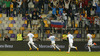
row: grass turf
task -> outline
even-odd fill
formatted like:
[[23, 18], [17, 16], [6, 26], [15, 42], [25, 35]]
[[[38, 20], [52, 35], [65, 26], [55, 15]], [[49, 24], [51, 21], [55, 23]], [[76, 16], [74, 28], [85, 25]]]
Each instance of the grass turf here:
[[71, 52], [68, 54], [64, 51], [0, 51], [0, 56], [100, 56], [100, 52]]

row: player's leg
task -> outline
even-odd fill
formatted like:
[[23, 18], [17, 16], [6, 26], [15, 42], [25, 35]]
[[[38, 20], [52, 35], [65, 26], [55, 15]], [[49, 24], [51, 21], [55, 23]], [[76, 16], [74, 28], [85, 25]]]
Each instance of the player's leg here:
[[34, 42], [31, 42], [32, 46], [36, 48], [38, 50], [40, 49], [38, 48], [34, 45]]
[[92, 41], [88, 41], [88, 46], [89, 52], [91, 52], [91, 48], [90, 48], [92, 44]]
[[77, 47], [73, 46], [73, 43], [71, 43], [71, 48], [75, 48], [77, 51]]
[[91, 48], [90, 47], [92, 46], [88, 45], [89, 52], [91, 52]]
[[71, 48], [71, 44], [69, 42], [68, 52], [66, 53], [69, 53]]
[[52, 47], [54, 48], [55, 51], [56, 49], [56, 48], [52, 43]]
[[61, 50], [55, 43], [54, 45], [60, 52]]
[[28, 43], [28, 45], [30, 49], [28, 50], [32, 50], [32, 48], [30, 44], [30, 40]]

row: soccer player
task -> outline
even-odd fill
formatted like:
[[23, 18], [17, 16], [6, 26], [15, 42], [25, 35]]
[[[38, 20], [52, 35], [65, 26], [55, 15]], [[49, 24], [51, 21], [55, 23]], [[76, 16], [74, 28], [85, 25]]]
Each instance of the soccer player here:
[[53, 33], [51, 33], [49, 38], [46, 39], [51, 41], [51, 45], [53, 46], [54, 50], [56, 50], [56, 48], [60, 51], [62, 50], [60, 48], [56, 46], [55, 41], [55, 39], [59, 39], [57, 38], [56, 37], [51, 34]]
[[91, 52], [91, 48], [89, 48], [93, 46], [97, 44], [95, 43], [92, 44], [93, 39], [92, 41], [93, 36], [88, 32], [87, 36], [88, 40], [88, 46], [89, 52]]
[[74, 36], [71, 34], [70, 33], [69, 31], [67, 37], [63, 38], [64, 39], [68, 38], [69, 40], [69, 48], [67, 53], [70, 53], [70, 49], [73, 48], [75, 48], [77, 51], [77, 47], [73, 46], [73, 42]]
[[39, 48], [38, 48], [34, 45], [33, 38], [34, 36], [31, 32], [30, 30], [28, 34], [25, 38], [28, 38], [29, 36], [29, 40], [28, 45], [30, 49], [28, 50], [32, 50], [32, 49], [31, 45], [37, 49], [38, 52]]

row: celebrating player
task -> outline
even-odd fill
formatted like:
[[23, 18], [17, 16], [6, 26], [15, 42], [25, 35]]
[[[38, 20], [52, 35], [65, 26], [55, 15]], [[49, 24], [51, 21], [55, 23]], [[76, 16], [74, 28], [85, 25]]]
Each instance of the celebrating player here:
[[77, 47], [75, 47], [73, 46], [73, 42], [74, 36], [70, 34], [70, 33], [69, 31], [67, 37], [63, 38], [64, 39], [68, 38], [69, 40], [69, 48], [67, 53], [70, 53], [70, 49], [73, 48], [75, 48], [77, 51]]
[[28, 45], [30, 49], [28, 50], [32, 50], [32, 49], [31, 45], [37, 49], [38, 52], [39, 48], [38, 48], [34, 45], [33, 38], [34, 36], [31, 32], [30, 30], [28, 34], [25, 38], [28, 38], [29, 36], [29, 40]]
[[93, 36], [88, 32], [87, 36], [88, 40], [88, 46], [89, 52], [91, 52], [91, 48], [89, 47], [93, 47], [91, 46], [96, 45], [96, 43], [95, 43], [92, 44], [92, 43], [93, 39], [92, 41]]
[[60, 48], [56, 46], [55, 41], [55, 39], [59, 39], [57, 38], [56, 37], [51, 34], [53, 33], [51, 33], [49, 38], [46, 39], [49, 40], [50, 40], [52, 45], [55, 51], [56, 49], [56, 48], [60, 51], [62, 50]]

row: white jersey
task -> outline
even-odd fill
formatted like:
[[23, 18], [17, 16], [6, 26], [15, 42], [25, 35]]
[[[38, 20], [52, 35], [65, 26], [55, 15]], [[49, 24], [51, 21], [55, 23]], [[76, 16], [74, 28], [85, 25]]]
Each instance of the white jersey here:
[[69, 40], [69, 43], [73, 43], [73, 40], [74, 36], [70, 34], [67, 35], [67, 36]]
[[33, 37], [35, 36], [31, 33], [30, 32], [27, 36], [29, 37], [29, 41], [33, 41]]
[[55, 36], [51, 36], [48, 38], [52, 41], [55, 41]]
[[50, 36], [49, 39], [51, 40], [51, 44], [55, 44], [55, 36]]
[[87, 41], [92, 41], [92, 35], [91, 34], [87, 34], [87, 38], [89, 38], [89, 40]]

